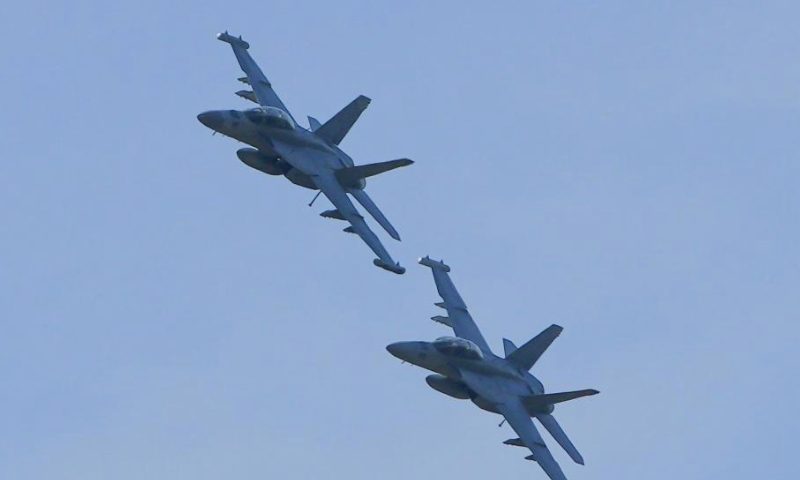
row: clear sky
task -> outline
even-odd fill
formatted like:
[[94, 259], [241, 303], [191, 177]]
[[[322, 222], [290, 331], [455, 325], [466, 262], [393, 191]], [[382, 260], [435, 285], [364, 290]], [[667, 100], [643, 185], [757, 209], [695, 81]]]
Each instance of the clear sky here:
[[[430, 340], [448, 331], [429, 320], [438, 299], [429, 271], [414, 262], [425, 253], [451, 264], [452, 276], [493, 349], [500, 352], [502, 336], [520, 344], [554, 322], [566, 329], [533, 371], [551, 391], [596, 387], [602, 394], [557, 407], [556, 416], [587, 460], [578, 467], [545, 435], [569, 479], [793, 479], [800, 476], [796, 456], [800, 318], [800, 35], [798, 2], [359, 2], [80, 2], [34, 1], [0, 3], [0, 399], [0, 478], [12, 480], [114, 480], [547, 478], [521, 451], [501, 444], [514, 433], [498, 417], [429, 389], [423, 370], [404, 366], [383, 349], [394, 340]], [[404, 237], [398, 244], [371, 223], [408, 274], [397, 276], [372, 266], [373, 253], [335, 222], [317, 217], [328, 201], [306, 207], [313, 193], [248, 168], [235, 157], [236, 141], [211, 134], [195, 118], [204, 109], [249, 107], [235, 95], [240, 73], [230, 48], [213, 37], [225, 28], [251, 42], [251, 52], [297, 119], [313, 114], [323, 121], [361, 93], [374, 100], [342, 146], [359, 164], [409, 156], [417, 164], [370, 180], [368, 190]]]

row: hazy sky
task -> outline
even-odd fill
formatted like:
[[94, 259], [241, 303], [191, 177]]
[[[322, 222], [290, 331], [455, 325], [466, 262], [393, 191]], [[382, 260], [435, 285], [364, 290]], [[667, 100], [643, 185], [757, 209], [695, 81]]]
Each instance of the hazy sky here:
[[[570, 480], [795, 479], [800, 367], [800, 163], [800, 6], [795, 2], [727, 2], [391, 2], [197, 2], [164, 6], [164, 2], [1, 2], [0, 7], [0, 133], [0, 477], [11, 480], [422, 479], [547, 478], [521, 451], [501, 444], [514, 433], [498, 417], [433, 391], [424, 383], [425, 371], [403, 365], [383, 349], [394, 340], [432, 340], [448, 331], [429, 320], [438, 299], [429, 270], [414, 264], [419, 255], [443, 258], [490, 345], [500, 352], [504, 335], [520, 344], [554, 322], [566, 330], [533, 370], [549, 391], [597, 387], [602, 394], [557, 407], [555, 414], [587, 461], [578, 467], [545, 435]], [[234, 155], [239, 143], [211, 133], [195, 119], [204, 109], [249, 107], [234, 95], [241, 74], [229, 46], [213, 39], [221, 29], [242, 36], [294, 116], [326, 119], [361, 93], [374, 100], [342, 145], [358, 164], [407, 157], [417, 164], [369, 181], [368, 191], [404, 237], [399, 244], [373, 226], [408, 274], [397, 276], [372, 266], [373, 254], [338, 223], [317, 217], [328, 201], [307, 207], [313, 193], [246, 167]]]

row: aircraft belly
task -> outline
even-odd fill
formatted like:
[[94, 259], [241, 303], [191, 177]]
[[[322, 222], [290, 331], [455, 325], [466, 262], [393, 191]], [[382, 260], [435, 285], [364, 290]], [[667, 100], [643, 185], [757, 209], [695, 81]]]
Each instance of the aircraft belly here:
[[487, 411], [493, 413], [499, 413], [499, 412], [492, 402], [489, 401], [479, 396], [474, 397], [470, 400], [482, 410]]
[[340, 167], [338, 157], [330, 153], [326, 153], [304, 145], [292, 144], [276, 139], [271, 139], [262, 134], [264, 141], [272, 143], [274, 151], [276, 151], [281, 158], [304, 174], [310, 176], [316, 175], [325, 170], [333, 170]]
[[292, 183], [299, 186], [310, 189], [317, 190], [317, 187], [309, 176], [304, 174], [298, 170], [292, 167], [284, 176]]

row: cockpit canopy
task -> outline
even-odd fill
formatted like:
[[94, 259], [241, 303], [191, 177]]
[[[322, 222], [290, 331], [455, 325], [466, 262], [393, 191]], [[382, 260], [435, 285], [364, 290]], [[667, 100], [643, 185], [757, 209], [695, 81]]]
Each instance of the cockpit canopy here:
[[262, 106], [247, 110], [244, 113], [249, 120], [256, 124], [262, 124], [269, 127], [291, 130], [295, 130], [295, 124], [290, 115], [286, 112], [276, 107], [265, 106]]
[[457, 337], [445, 336], [437, 339], [433, 342], [433, 346], [442, 354], [454, 357], [475, 360], [483, 359], [483, 353], [477, 345], [469, 340]]

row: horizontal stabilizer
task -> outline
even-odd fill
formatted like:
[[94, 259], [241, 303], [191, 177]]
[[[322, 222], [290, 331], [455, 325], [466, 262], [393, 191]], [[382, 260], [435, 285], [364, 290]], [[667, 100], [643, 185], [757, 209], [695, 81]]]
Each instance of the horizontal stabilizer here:
[[254, 92], [249, 90], [241, 90], [236, 92], [236, 95], [252, 102], [257, 103], [258, 103], [258, 101], [256, 97]]
[[509, 340], [504, 338], [503, 340], [504, 352], [506, 357], [509, 357], [513, 352], [517, 350], [517, 348], [513, 342]]
[[394, 264], [389, 264], [381, 260], [376, 258], [373, 262], [376, 266], [386, 270], [397, 274], [401, 274], [405, 273], [405, 268], [398, 263]]
[[436, 315], [438, 316], [431, 317], [431, 320], [445, 325], [452, 328], [452, 323], [449, 317], [445, 316], [440, 316]]
[[320, 137], [333, 145], [337, 145], [342, 141], [361, 114], [367, 107], [371, 101], [368, 97], [361, 95], [341, 110], [324, 124], [313, 131]]
[[335, 209], [331, 210], [326, 210], [319, 215], [325, 218], [329, 218], [339, 220], [345, 220], [345, 219], [339, 211]]
[[532, 412], [547, 412], [552, 405], [587, 396], [598, 394], [599, 391], [592, 389], [586, 389], [584, 390], [546, 394], [532, 395], [523, 398], [523, 402], [526, 408]]
[[315, 118], [310, 116], [308, 116], [309, 125], [311, 129], [312, 133], [313, 132], [317, 130], [321, 127], [321, 123]]
[[549, 414], [540, 414], [535, 416], [561, 447], [566, 451], [573, 461], [581, 465], [584, 465], [584, 459], [577, 450], [553, 416]]
[[440, 270], [444, 272], [450, 272], [450, 267], [442, 261], [438, 261], [433, 260], [428, 256], [418, 259], [418, 263], [422, 265], [436, 270]]
[[529, 370], [538, 360], [544, 352], [560, 334], [564, 329], [556, 324], [551, 326], [507, 356], [507, 360], [511, 361], [525, 370]]
[[341, 185], [347, 188], [361, 188], [361, 181], [372, 176], [387, 172], [394, 169], [410, 165], [415, 163], [411, 160], [404, 158], [390, 161], [347, 167], [335, 170], [335, 173]]
[[[400, 241], [400, 235], [365, 191], [361, 189], [356, 188], [347, 190], [365, 209], [390, 235], [393, 239]], [[342, 170], [337, 170], [338, 172]]]

